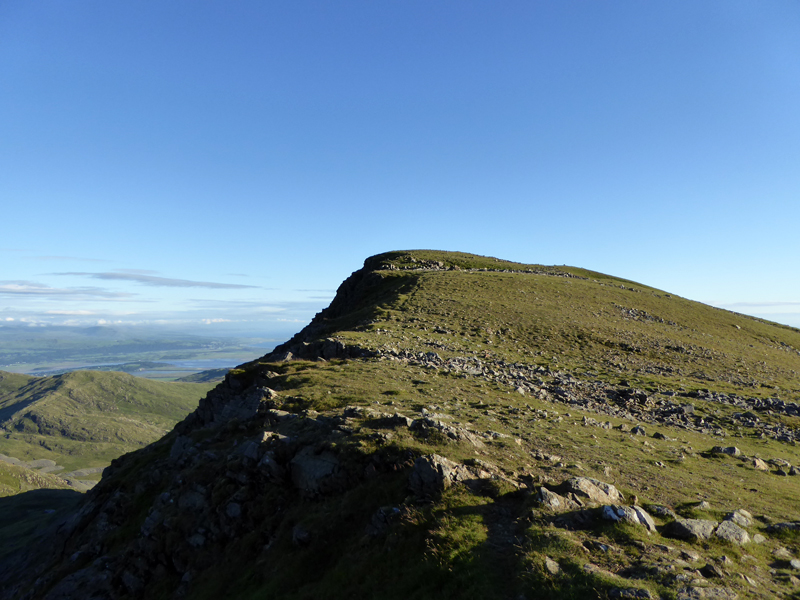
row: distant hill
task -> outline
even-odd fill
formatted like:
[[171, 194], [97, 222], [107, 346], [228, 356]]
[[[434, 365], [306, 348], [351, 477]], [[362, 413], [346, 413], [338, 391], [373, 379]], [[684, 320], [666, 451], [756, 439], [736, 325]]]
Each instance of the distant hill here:
[[120, 455], [143, 446], [163, 436], [177, 422], [197, 406], [200, 399], [213, 386], [209, 384], [156, 382], [117, 372], [77, 371], [50, 377], [34, 377], [0, 371], [0, 453], [25, 461], [40, 459], [51, 460], [64, 468], [64, 472], [106, 465]]
[[210, 369], [180, 378], [175, 381], [179, 382], [198, 383], [215, 382], [217, 383], [223, 380], [225, 376], [229, 371], [231, 369]]
[[[51, 532], [0, 559], [0, 599], [135, 598], [427, 599], [510, 600], [798, 598], [800, 562], [800, 330], [699, 304], [627, 279], [575, 268], [523, 264], [463, 253], [414, 250], [375, 255], [341, 284], [332, 303], [295, 336], [264, 357], [236, 367], [171, 432], [150, 445], [115, 460], [73, 513], [50, 521]], [[41, 425], [19, 410], [12, 431]]]
[[44, 473], [7, 463], [0, 460], [0, 497], [8, 496], [37, 489], [69, 489], [70, 487], [65, 481], [54, 475]]

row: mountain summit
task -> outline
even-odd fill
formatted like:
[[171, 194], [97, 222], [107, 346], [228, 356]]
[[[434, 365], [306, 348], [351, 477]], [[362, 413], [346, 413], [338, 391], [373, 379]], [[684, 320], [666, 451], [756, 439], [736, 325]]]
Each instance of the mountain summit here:
[[342, 283], [334, 300], [307, 327], [265, 357], [232, 370], [173, 431], [154, 444], [115, 460], [76, 511], [56, 515], [29, 552], [3, 558], [3, 598], [499, 598], [791, 598], [800, 584], [799, 473], [800, 330], [702, 305], [635, 282], [576, 268], [521, 264], [468, 254], [417, 250], [377, 254]]

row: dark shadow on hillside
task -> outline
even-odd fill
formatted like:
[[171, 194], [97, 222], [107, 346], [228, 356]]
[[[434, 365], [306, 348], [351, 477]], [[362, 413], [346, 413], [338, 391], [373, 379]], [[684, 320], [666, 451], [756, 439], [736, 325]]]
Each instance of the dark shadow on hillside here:
[[[13, 415], [24, 410], [45, 396], [46, 392], [39, 392], [27, 398], [17, 401], [0, 409], [0, 424], [11, 419]], [[23, 395], [21, 391], [17, 396]]]
[[[38, 489], [11, 496], [0, 498], [0, 563], [3, 563], [21, 550], [32, 547], [34, 541], [49, 535], [53, 525], [61, 521], [76, 508], [85, 495], [72, 490]], [[3, 566], [0, 564], [0, 574]]]

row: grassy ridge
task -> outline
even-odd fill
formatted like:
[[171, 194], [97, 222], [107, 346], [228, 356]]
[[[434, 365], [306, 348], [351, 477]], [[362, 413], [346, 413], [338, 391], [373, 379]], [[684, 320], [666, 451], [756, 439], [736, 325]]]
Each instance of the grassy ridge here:
[[[445, 267], [459, 267], [461, 271], [379, 271], [382, 281], [369, 296], [360, 300], [372, 310], [349, 313], [334, 324], [341, 338], [370, 347], [393, 344], [423, 350], [436, 349], [442, 355], [475, 352], [549, 365], [610, 380], [628, 379], [642, 386], [666, 386], [689, 389], [710, 388], [730, 391], [737, 389], [759, 397], [776, 395], [795, 402], [800, 396], [800, 330], [696, 303], [634, 282], [575, 268], [549, 268], [476, 258], [462, 259], [446, 254]], [[415, 251], [411, 253], [392, 253], [371, 259], [381, 265], [402, 268], [443, 257], [443, 253]], [[511, 269], [524, 272], [472, 271], [496, 264], [495, 269]], [[409, 263], [409, 254], [419, 262]]]
[[161, 437], [178, 421], [197, 406], [198, 400], [214, 385], [198, 383], [165, 383], [150, 381], [122, 373], [85, 371], [78, 371], [51, 377], [34, 377], [0, 372], [0, 429], [4, 435], [0, 439], [0, 453], [23, 460], [50, 459], [69, 470], [105, 465], [121, 454], [143, 446]]

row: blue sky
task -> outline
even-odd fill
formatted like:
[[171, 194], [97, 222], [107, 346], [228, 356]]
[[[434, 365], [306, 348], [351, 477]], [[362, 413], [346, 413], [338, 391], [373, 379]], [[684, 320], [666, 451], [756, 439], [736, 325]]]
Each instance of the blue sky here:
[[330, 300], [338, 284], [370, 255], [393, 249], [430, 248], [466, 251], [530, 263], [575, 265], [621, 276], [699, 301], [800, 326], [800, 167], [800, 3], [788, 1], [569, 2], [341, 1], [24, 1], [0, 1], [0, 323], [170, 323], [207, 333], [237, 331], [280, 336], [297, 330]]

